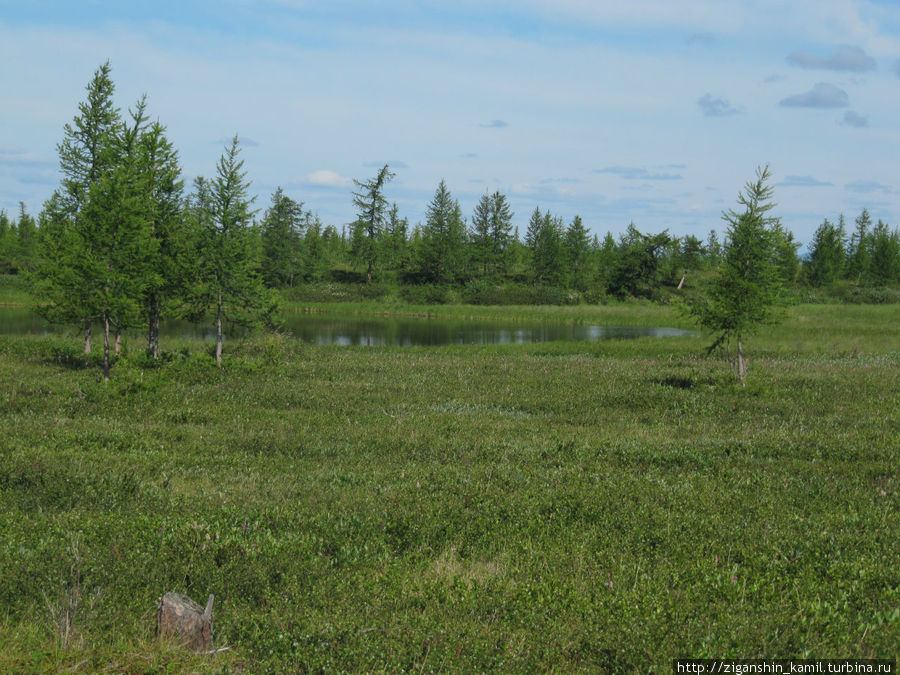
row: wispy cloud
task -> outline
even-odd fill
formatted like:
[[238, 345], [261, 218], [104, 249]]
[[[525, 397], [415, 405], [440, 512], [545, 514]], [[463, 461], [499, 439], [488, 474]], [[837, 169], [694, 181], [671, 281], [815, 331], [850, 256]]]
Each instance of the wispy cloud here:
[[467, 159], [475, 159], [479, 157], [478, 153], [470, 152], [469, 153], [465, 153], [460, 155], [460, 158]]
[[26, 165], [34, 165], [51, 164], [50, 160], [36, 153], [27, 152], [23, 149], [15, 147], [0, 147], [0, 164], [17, 166]]
[[834, 183], [819, 180], [808, 175], [807, 176], [789, 175], [776, 186], [783, 187], [819, 187], [832, 186]]
[[559, 178], [545, 178], [540, 180], [539, 183], [544, 185], [557, 184], [575, 184], [584, 182], [581, 179], [568, 177], [563, 177]]
[[854, 111], [850, 110], [845, 112], [844, 116], [840, 123], [843, 126], [847, 126], [855, 128], [866, 128], [869, 126], [867, 117], [861, 115]]
[[509, 127], [506, 121], [499, 119], [494, 119], [489, 122], [480, 124], [482, 128], [496, 129]]
[[805, 51], [794, 52], [787, 57], [787, 62], [792, 65], [812, 69], [820, 69], [838, 71], [863, 72], [875, 69], [875, 60], [869, 56], [861, 49], [857, 47], [843, 45], [835, 48], [830, 56], [824, 58]]
[[308, 174], [305, 178], [305, 182], [311, 185], [326, 187], [346, 187], [352, 184], [350, 180], [331, 170], [318, 170]]
[[852, 192], [861, 193], [884, 192], [889, 193], [893, 191], [891, 187], [874, 181], [854, 181], [845, 185], [845, 189]]
[[594, 170], [593, 173], [602, 174], [610, 174], [617, 175], [626, 180], [649, 180], [653, 181], [676, 180], [680, 180], [684, 178], [681, 174], [667, 173], [657, 173], [651, 172], [644, 168], [636, 167], [613, 166]]
[[765, 84], [769, 84], [778, 82], [782, 81], [786, 78], [781, 75], [774, 74], [766, 77], [763, 81]]
[[709, 92], [696, 101], [704, 116], [713, 117], [720, 117], [731, 116], [742, 113], [741, 109], [733, 105], [725, 99], [713, 97]]
[[790, 96], [781, 100], [780, 105], [784, 107], [836, 108], [849, 106], [849, 97], [845, 91], [829, 83], [817, 83], [810, 91]]

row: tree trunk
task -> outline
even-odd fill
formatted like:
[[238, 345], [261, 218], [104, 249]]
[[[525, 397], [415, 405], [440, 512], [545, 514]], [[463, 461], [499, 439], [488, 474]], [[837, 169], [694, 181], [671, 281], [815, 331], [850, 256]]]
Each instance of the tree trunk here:
[[115, 356], [119, 357], [121, 353], [121, 329], [117, 327], [115, 333]]
[[369, 261], [367, 269], [366, 283], [367, 285], [371, 284], [372, 275], [373, 271], [373, 262]]
[[738, 333], [737, 340], [737, 378], [740, 385], [745, 386], [744, 380], [745, 376], [745, 365], [743, 357], [741, 335]]
[[90, 319], [85, 319], [84, 328], [84, 352], [86, 355], [91, 353], [91, 342], [92, 328]]
[[109, 382], [109, 377], [110, 362], [109, 359], [109, 316], [108, 312], [104, 312], [103, 316], [104, 336], [103, 370], [103, 376], [104, 382]]
[[678, 291], [682, 289], [686, 278], [686, 272], [684, 272], [679, 283], [677, 287]]
[[216, 352], [216, 363], [221, 367], [222, 362], [223, 340], [223, 301], [222, 292], [219, 290], [217, 298], [217, 314], [216, 327], [217, 331]]
[[157, 633], [160, 638], [174, 638], [180, 642], [186, 647], [198, 652], [210, 652], [213, 646], [212, 611], [214, 597], [211, 593], [205, 609], [201, 607], [188, 596], [171, 592], [167, 592], [160, 600], [157, 613]]
[[148, 349], [151, 359], [158, 360], [159, 354], [159, 325], [160, 321], [159, 302], [157, 296], [153, 295], [150, 299], [149, 310], [149, 322]]

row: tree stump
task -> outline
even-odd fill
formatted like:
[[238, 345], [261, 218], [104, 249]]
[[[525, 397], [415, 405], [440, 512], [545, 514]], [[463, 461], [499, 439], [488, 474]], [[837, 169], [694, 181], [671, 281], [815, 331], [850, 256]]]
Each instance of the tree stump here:
[[173, 638], [179, 641], [186, 647], [198, 652], [208, 652], [212, 650], [212, 611], [214, 596], [210, 594], [205, 610], [188, 596], [168, 591], [160, 600], [157, 615], [157, 633], [160, 638]]

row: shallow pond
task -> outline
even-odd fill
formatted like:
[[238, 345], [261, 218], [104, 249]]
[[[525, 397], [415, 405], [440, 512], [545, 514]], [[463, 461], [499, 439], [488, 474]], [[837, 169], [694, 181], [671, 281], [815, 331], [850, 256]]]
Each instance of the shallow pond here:
[[[665, 327], [634, 327], [573, 324], [553, 322], [521, 322], [490, 320], [436, 319], [432, 318], [339, 316], [294, 313], [284, 315], [281, 330], [306, 343], [322, 345], [406, 346], [421, 345], [530, 343], [568, 341], [591, 341], [648, 337], [667, 337], [691, 334], [691, 331]], [[0, 308], [0, 334], [37, 335], [56, 333], [78, 335], [78, 329], [72, 326], [58, 326], [49, 324], [27, 308]], [[161, 336], [211, 340], [216, 336], [211, 323], [199, 324], [172, 320], [163, 323]], [[226, 340], [245, 335], [246, 331], [238, 326], [226, 329]], [[129, 336], [138, 338], [143, 331], [128, 331]]]

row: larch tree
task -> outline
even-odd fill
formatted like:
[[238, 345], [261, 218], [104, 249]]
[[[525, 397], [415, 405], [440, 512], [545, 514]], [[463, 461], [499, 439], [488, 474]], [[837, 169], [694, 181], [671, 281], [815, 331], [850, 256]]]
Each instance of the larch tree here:
[[418, 248], [420, 270], [423, 278], [437, 284], [456, 282], [462, 277], [465, 265], [466, 225], [458, 201], [453, 198], [444, 180], [441, 180], [426, 211], [426, 222], [421, 231], [421, 238]]
[[572, 286], [580, 291], [584, 291], [587, 285], [586, 271], [590, 246], [590, 240], [588, 230], [583, 224], [581, 217], [576, 215], [566, 230], [563, 239], [563, 244], [569, 275], [569, 280]]
[[216, 336], [215, 356], [217, 364], [221, 366], [224, 340], [224, 325], [226, 320], [249, 325], [270, 320], [276, 308], [274, 298], [263, 286], [256, 259], [256, 245], [251, 225], [253, 214], [251, 207], [253, 199], [249, 194], [250, 185], [238, 156], [240, 151], [238, 137], [234, 136], [230, 145], [219, 159], [215, 178], [209, 182], [201, 178], [195, 181], [195, 194], [192, 201], [192, 223], [195, 229], [197, 263], [191, 304], [195, 315], [210, 309], [215, 316]]
[[87, 87], [87, 98], [78, 105], [78, 114], [64, 128], [64, 138], [57, 146], [62, 177], [59, 187], [45, 204], [37, 244], [36, 269], [33, 279], [41, 313], [51, 321], [61, 323], [82, 322], [84, 327], [84, 353], [91, 352], [91, 322], [98, 318], [91, 303], [91, 287], [84, 275], [98, 245], [95, 223], [83, 213], [92, 190], [114, 167], [118, 160], [115, 138], [120, 122], [120, 114], [113, 101], [115, 87], [111, 77], [111, 67], [107, 61], [97, 69]]
[[513, 227], [512, 222], [513, 214], [506, 198], [502, 193], [496, 191], [492, 194], [485, 192], [476, 205], [472, 219], [471, 245], [473, 252], [473, 260], [484, 277], [489, 277], [506, 272], [511, 237]]
[[114, 137], [116, 164], [92, 186], [82, 211], [83, 219], [92, 224], [93, 253], [82, 265], [83, 281], [89, 294], [88, 303], [91, 313], [101, 321], [104, 335], [103, 368], [104, 381], [109, 379], [110, 361], [110, 331], [115, 330], [117, 337], [122, 329], [138, 325], [142, 320], [142, 302], [152, 281], [152, 264], [158, 242], [152, 238], [152, 174], [141, 142], [147, 127], [146, 104], [142, 98], [130, 113], [131, 123], [118, 125]]
[[703, 297], [690, 306], [689, 312], [702, 327], [714, 331], [717, 335], [709, 351], [735, 338], [737, 347], [732, 366], [738, 383], [743, 386], [746, 374], [746, 364], [743, 351], [743, 339], [746, 334], [778, 319], [779, 294], [782, 282], [777, 260], [777, 232], [780, 225], [779, 219], [768, 214], [776, 206], [771, 201], [773, 189], [768, 183], [770, 172], [767, 166], [757, 170], [756, 179], [747, 182], [744, 189], [738, 196], [738, 203], [744, 208], [740, 213], [730, 209], [722, 215], [727, 224], [727, 240], [717, 274]]
[[143, 187], [148, 193], [148, 212], [145, 226], [149, 228], [149, 242], [146, 279], [143, 288], [143, 307], [148, 330], [148, 354], [156, 361], [159, 357], [159, 337], [161, 317], [166, 313], [173, 311], [183, 298], [186, 279], [184, 271], [188, 266], [189, 240], [184, 217], [183, 183], [177, 152], [165, 136], [165, 128], [158, 121], [146, 128], [140, 139], [141, 169], [144, 173]]
[[303, 204], [292, 199], [285, 194], [282, 188], [278, 187], [271, 197], [271, 204], [265, 213], [261, 223], [261, 232], [263, 263], [262, 273], [265, 283], [272, 288], [293, 286], [300, 272], [302, 262], [303, 222]]
[[384, 186], [396, 176], [390, 170], [389, 165], [385, 164], [372, 179], [363, 182], [353, 179], [358, 190], [353, 192], [353, 202], [359, 211], [353, 229], [354, 257], [363, 261], [366, 266], [366, 283], [370, 285], [378, 256], [379, 244], [385, 224], [385, 213], [388, 203], [384, 195]]

